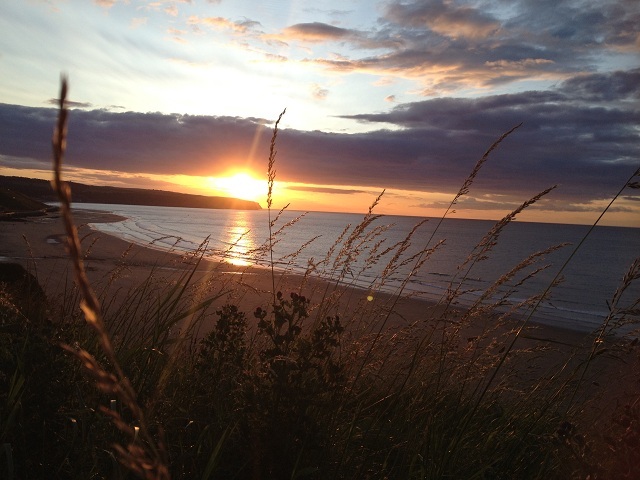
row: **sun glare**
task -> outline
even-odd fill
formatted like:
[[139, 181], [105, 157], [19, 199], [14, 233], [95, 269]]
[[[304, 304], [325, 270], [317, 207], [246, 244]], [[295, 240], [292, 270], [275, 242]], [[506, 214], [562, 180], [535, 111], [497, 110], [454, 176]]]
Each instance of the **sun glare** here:
[[267, 184], [266, 180], [259, 180], [255, 178], [248, 173], [244, 172], [239, 172], [229, 176], [219, 177], [210, 177], [209, 181], [211, 188], [217, 191], [222, 195], [240, 199], [256, 201], [260, 202], [266, 198], [267, 190]]

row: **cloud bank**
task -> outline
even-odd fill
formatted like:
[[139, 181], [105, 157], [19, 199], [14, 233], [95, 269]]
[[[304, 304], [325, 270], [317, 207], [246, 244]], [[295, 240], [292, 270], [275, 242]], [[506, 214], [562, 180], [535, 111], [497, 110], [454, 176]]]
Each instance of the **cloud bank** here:
[[[501, 144], [480, 174], [473, 190], [475, 196], [498, 194], [505, 196], [504, 202], [530, 195], [554, 184], [561, 184], [554, 194], [555, 199], [575, 206], [610, 197], [637, 167], [640, 150], [637, 127], [640, 123], [640, 68], [606, 74], [579, 74], [548, 90], [486, 96], [481, 98], [445, 97], [395, 105], [388, 112], [345, 115], [347, 119], [381, 126], [376, 130], [355, 135], [284, 129], [278, 136], [277, 172], [279, 180], [318, 185], [338, 185], [455, 193], [484, 151], [504, 132], [522, 122], [522, 126]], [[137, 174], [215, 175], [233, 167], [246, 167], [258, 172], [265, 171], [271, 133], [268, 119], [73, 109], [70, 116], [68, 151], [68, 164], [82, 168]], [[3, 133], [0, 155], [24, 160], [25, 169], [35, 161], [48, 162], [50, 157], [50, 138], [56, 115], [55, 109], [0, 104], [0, 129]]]

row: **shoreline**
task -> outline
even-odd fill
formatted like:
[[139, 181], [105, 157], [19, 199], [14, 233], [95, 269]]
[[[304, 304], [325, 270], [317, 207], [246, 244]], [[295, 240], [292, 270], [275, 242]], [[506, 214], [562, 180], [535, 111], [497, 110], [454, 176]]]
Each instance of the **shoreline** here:
[[[375, 244], [365, 246], [353, 261], [354, 278], [347, 275], [346, 280], [358, 288], [380, 290], [393, 294], [407, 281], [402, 295], [411, 295], [429, 302], [445, 302], [449, 287], [460, 288], [461, 295], [456, 298], [460, 306], [470, 307], [506, 273], [535, 252], [541, 253], [551, 245], [562, 245], [566, 247], [533, 259], [530, 265], [518, 270], [513, 277], [497, 287], [483, 303], [496, 302], [504, 296], [508, 302], [500, 310], [507, 311], [514, 305], [532, 299], [547, 288], [560, 265], [563, 272], [562, 279], [548, 293], [548, 297], [536, 307], [530, 321], [589, 334], [598, 330], [609, 312], [606, 301], [612, 298], [631, 262], [626, 258], [636, 252], [629, 248], [636, 237], [619, 239], [607, 233], [605, 244], [595, 235], [568, 266], [562, 264], [570, 253], [569, 242], [578, 243], [584, 234], [570, 228], [558, 232], [547, 228], [538, 235], [526, 226], [514, 224], [500, 245], [491, 249], [487, 261], [473, 263], [471, 276], [457, 274], [456, 267], [475, 251], [475, 239], [487, 233], [477, 225], [471, 226], [466, 220], [450, 219], [452, 223], [444, 226], [435, 238], [451, 242], [434, 254], [416, 274], [409, 279], [410, 262], [395, 262], [396, 271], [389, 270], [385, 263], [391, 260], [393, 252], [373, 259], [372, 266], [367, 266], [368, 253], [376, 249]], [[95, 225], [98, 230], [144, 246], [192, 251], [208, 239], [206, 255], [214, 260], [246, 265], [250, 263], [269, 268], [267, 215], [218, 212], [204, 213], [192, 209], [182, 212], [158, 210], [110, 209], [109, 205], [87, 206], [100, 211], [112, 211], [129, 218], [127, 222]], [[313, 274], [326, 279], [340, 274], [331, 270], [331, 262], [337, 257], [332, 245], [342, 229], [358, 223], [362, 216], [306, 217], [306, 224], [289, 229], [278, 239], [274, 254], [275, 268], [302, 275], [309, 270], [309, 260], [319, 262], [319, 267]], [[414, 225], [399, 217], [390, 223], [380, 220], [378, 227], [389, 228], [389, 238], [385, 237], [386, 246], [399, 243]], [[434, 226], [432, 221], [431, 226], [413, 236], [402, 260], [425, 244]], [[609, 240], [616, 247], [606, 251], [606, 261], [600, 262], [598, 250], [610, 245]], [[290, 212], [283, 222], [297, 220], [300, 216]], [[330, 231], [317, 227], [326, 223], [331, 225]], [[465, 235], [457, 235], [459, 227]]]
[[[163, 269], [187, 270], [191, 263], [185, 259], [193, 257], [193, 253], [176, 249], [172, 251], [153, 245], [143, 245], [125, 240], [92, 227], [96, 223], [114, 223], [127, 219], [119, 215], [95, 210], [77, 209], [72, 212], [86, 257], [85, 262], [89, 265], [88, 274], [91, 281], [92, 273], [100, 270], [94, 264], [110, 264], [114, 267], [125, 251], [129, 251], [128, 266], [139, 268], [158, 266], [162, 261], [172, 265]], [[18, 260], [26, 267], [25, 262], [45, 263], [38, 270], [46, 272], [59, 268], [59, 263], [68, 260], [64, 245], [66, 235], [58, 212], [50, 212], [43, 216], [3, 222], [8, 227], [4, 233], [0, 233], [0, 262]], [[262, 288], [254, 286], [263, 293], [271, 293], [271, 270], [269, 266], [261, 265], [236, 265], [218, 258], [203, 256], [204, 266], [199, 266], [197, 272], [210, 272], [214, 270], [219, 273], [243, 276], [269, 276], [269, 282], [261, 281]], [[315, 276], [307, 276], [295, 271], [276, 268], [275, 272], [278, 279], [277, 291], [292, 285], [311, 284], [313, 289], [330, 284], [330, 280]], [[591, 332], [543, 323], [531, 319], [528, 323], [532, 328], [554, 334], [550, 338], [569, 336], [576, 337], [589, 337]], [[371, 295], [382, 297], [387, 301], [394, 298], [394, 293], [385, 291], [373, 292], [362, 286], [355, 284], [339, 286], [362, 300]], [[401, 305], [412, 304], [411, 311], [428, 310], [438, 305], [433, 300], [408, 295], [400, 299]]]
[[[125, 292], [139, 286], [152, 275], [169, 285], [193, 268], [195, 281], [206, 278], [222, 294], [211, 306], [216, 309], [227, 303], [235, 304], [246, 313], [251, 325], [256, 307], [269, 308], [274, 290], [270, 268], [251, 266], [240, 266], [204, 258], [194, 269], [194, 256], [177, 251], [171, 252], [162, 249], [137, 245], [91, 228], [90, 223], [122, 221], [122, 217], [109, 213], [74, 209], [73, 214], [85, 257], [86, 273], [93, 288], [110, 296], [112, 291]], [[358, 287], [346, 285], [336, 287], [321, 278], [300, 275], [294, 272], [275, 272], [275, 290], [287, 295], [292, 291], [311, 299], [310, 320], [338, 315], [352, 326], [354, 334], [365, 337], [379, 335], [400, 336], [410, 342], [438, 322], [442, 307], [424, 299], [408, 297], [397, 299], [389, 293], [374, 293], [372, 302], [367, 299], [370, 293]], [[17, 261], [35, 275], [49, 298], [62, 296], [72, 276], [64, 243], [65, 235], [60, 215], [56, 213], [17, 222], [2, 222], [7, 228], [0, 230], [0, 262]], [[564, 361], [579, 362], [578, 356], [588, 354], [593, 344], [593, 336], [582, 332], [529, 321], [516, 343], [513, 353], [535, 351], [536, 368], [524, 362], [525, 356], [514, 361], [525, 363], [515, 368], [526, 376], [548, 374]], [[603, 358], [589, 374], [589, 380], [627, 394], [637, 386], [638, 378], [628, 376], [634, 373], [633, 359], [628, 355], [625, 361]], [[495, 317], [477, 319], [460, 334], [459, 350], [462, 354], [471, 347], [475, 339], [489, 329], [494, 337], [485, 337], [486, 342], [499, 337], [507, 344], [521, 323], [506, 322], [498, 327], [492, 324]], [[214, 324], [210, 318], [198, 327], [199, 334], [205, 334]], [[609, 390], [602, 389], [599, 393], [609, 400]]]

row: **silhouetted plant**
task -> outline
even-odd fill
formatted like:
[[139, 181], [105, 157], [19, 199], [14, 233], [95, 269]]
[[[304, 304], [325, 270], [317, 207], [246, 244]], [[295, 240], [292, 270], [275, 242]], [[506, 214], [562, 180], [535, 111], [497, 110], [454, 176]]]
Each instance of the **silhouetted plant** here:
[[330, 433], [323, 419], [332, 393], [342, 385], [343, 366], [337, 354], [340, 344], [340, 335], [344, 329], [338, 317], [327, 317], [316, 326], [303, 325], [309, 314], [309, 299], [293, 292], [287, 300], [281, 292], [277, 292], [272, 313], [258, 307], [253, 314], [258, 320], [258, 332], [263, 342], [258, 355], [259, 362], [253, 381], [253, 388], [247, 397], [248, 405], [253, 405], [247, 427], [254, 433], [252, 468], [266, 478], [289, 478], [292, 472], [317, 464], [317, 458], [326, 446]]
[[221, 369], [227, 370], [231, 368], [240, 369], [244, 367], [247, 350], [246, 339], [247, 323], [246, 314], [242, 312], [234, 305], [227, 304], [215, 312], [219, 318], [213, 330], [202, 340], [198, 358], [197, 366], [201, 373], [207, 372], [217, 378], [220, 374]]
[[[599, 435], [573, 406], [586, 383], [586, 367], [601, 358], [612, 333], [620, 326], [631, 330], [636, 324], [640, 299], [624, 297], [640, 278], [640, 259], [633, 264], [610, 305], [610, 313], [591, 345], [581, 369], [562, 364], [528, 383], [512, 378], [511, 362], [545, 354], [549, 344], [542, 342], [531, 348], [515, 348], [516, 340], [525, 338], [525, 325], [555, 282], [539, 295], [511, 301], [521, 284], [547, 267], [536, 263], [558, 248], [553, 246], [529, 256], [477, 296], [471, 307], [460, 313], [458, 301], [471, 267], [487, 258], [514, 216], [549, 192], [544, 191], [498, 222], [471, 254], [437, 309], [407, 320], [400, 329], [386, 328], [410, 280], [446, 242], [433, 236], [460, 198], [467, 194], [491, 152], [518, 127], [499, 137], [476, 165], [422, 249], [409, 249], [420, 222], [404, 239], [392, 245], [385, 244], [388, 226], [374, 224], [377, 199], [359, 224], [346, 227], [322, 260], [310, 260], [307, 273], [288, 297], [277, 291], [273, 251], [283, 230], [291, 227], [297, 219], [275, 229], [285, 206], [273, 219], [269, 211], [269, 239], [262, 253], [271, 259], [271, 291], [265, 292], [266, 308], [256, 308], [251, 322], [236, 304], [214, 305], [224, 290], [211, 291], [223, 279], [209, 271], [201, 284], [193, 278], [204, 250], [196, 250], [192, 267], [177, 272], [165, 291], [150, 277], [105, 315], [86, 277], [81, 242], [71, 216], [69, 187], [61, 181], [61, 162], [66, 141], [66, 81], [60, 95], [60, 116], [54, 144], [55, 187], [60, 197], [76, 283], [75, 292], [63, 297], [60, 328], [33, 323], [41, 306], [27, 314], [6, 300], [11, 290], [0, 283], [0, 388], [0, 478], [15, 465], [22, 469], [14, 478], [36, 477], [51, 466], [51, 477], [78, 478], [106, 477], [124, 478], [117, 461], [140, 477], [272, 479], [311, 478], [479, 478], [637, 478], [640, 417], [637, 398], [611, 412], [604, 444], [593, 439]], [[378, 305], [380, 295], [344, 309], [342, 301], [363, 271], [390, 258], [374, 287], [410, 268], [395, 295]], [[268, 166], [268, 205], [270, 209], [275, 175], [276, 140], [281, 114], [273, 129]], [[201, 340], [194, 325], [211, 317], [210, 306], [218, 319]], [[310, 273], [317, 273], [330, 280], [311, 293]], [[522, 322], [503, 329], [521, 307], [530, 308]], [[483, 322], [478, 332], [464, 343], [467, 325]], [[118, 266], [102, 294], [107, 297], [119, 274]], [[73, 362], [57, 348], [60, 340], [79, 362]], [[7, 445], [23, 457], [9, 466], [9, 457]], [[623, 187], [638, 188], [639, 169]], [[87, 325], [82, 325], [76, 312], [81, 305]], [[74, 374], [83, 366], [86, 381]], [[294, 258], [308, 243], [284, 258]], [[36, 395], [44, 385], [51, 395]]]
[[266, 311], [259, 307], [253, 314], [258, 320], [258, 331], [268, 339], [268, 346], [260, 352], [260, 356], [274, 385], [284, 388], [291, 387], [299, 394], [312, 393], [335, 386], [340, 382], [342, 366], [334, 357], [335, 351], [339, 346], [339, 338], [344, 329], [338, 316], [324, 318], [308, 335], [302, 335], [304, 319], [308, 319], [309, 299], [292, 291], [289, 300], [285, 299], [282, 293], [278, 291], [272, 316], [268, 317]]

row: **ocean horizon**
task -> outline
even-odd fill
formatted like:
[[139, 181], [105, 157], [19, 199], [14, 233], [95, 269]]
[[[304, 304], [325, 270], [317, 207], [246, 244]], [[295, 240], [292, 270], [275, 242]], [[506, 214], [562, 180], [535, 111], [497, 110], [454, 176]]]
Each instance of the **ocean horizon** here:
[[[533, 254], [535, 261], [494, 292], [492, 299], [508, 298], [505, 309], [545, 291], [591, 227], [586, 225], [539, 223], [514, 221], [507, 225], [484, 259], [469, 263], [465, 263], [496, 222], [487, 220], [429, 218], [413, 232], [409, 246], [400, 258], [394, 258], [398, 248], [420, 221], [419, 217], [379, 215], [355, 242], [361, 254], [350, 263], [348, 272], [335, 272], [336, 268], [344, 268], [344, 261], [336, 263], [336, 254], [342, 247], [345, 239], [362, 220], [364, 214], [289, 211], [285, 209], [272, 229], [277, 232], [273, 258], [276, 269], [303, 274], [315, 264], [314, 274], [327, 279], [343, 275], [344, 283], [372, 292], [397, 293], [402, 285], [403, 293], [430, 301], [440, 301], [451, 287], [461, 292], [459, 299], [462, 306], [473, 303], [497, 280]], [[226, 210], [77, 203], [74, 208], [110, 212], [127, 218], [123, 222], [91, 224], [92, 228], [137, 244], [169, 251], [191, 252], [204, 247], [206, 257], [239, 265], [268, 265], [269, 210]], [[596, 226], [562, 272], [560, 283], [552, 288], [549, 297], [541, 302], [531, 318], [539, 323], [586, 332], [598, 330], [609, 312], [609, 304], [627, 271], [640, 252], [640, 229], [629, 227]], [[415, 263], [419, 250], [435, 248], [418, 271], [406, 281]], [[626, 292], [621, 301], [628, 302], [640, 297], [637, 283]], [[548, 255], [537, 257], [537, 253], [554, 246], [559, 247]], [[388, 262], [395, 262], [396, 269], [389, 275]], [[279, 212], [271, 211], [272, 220]]]

